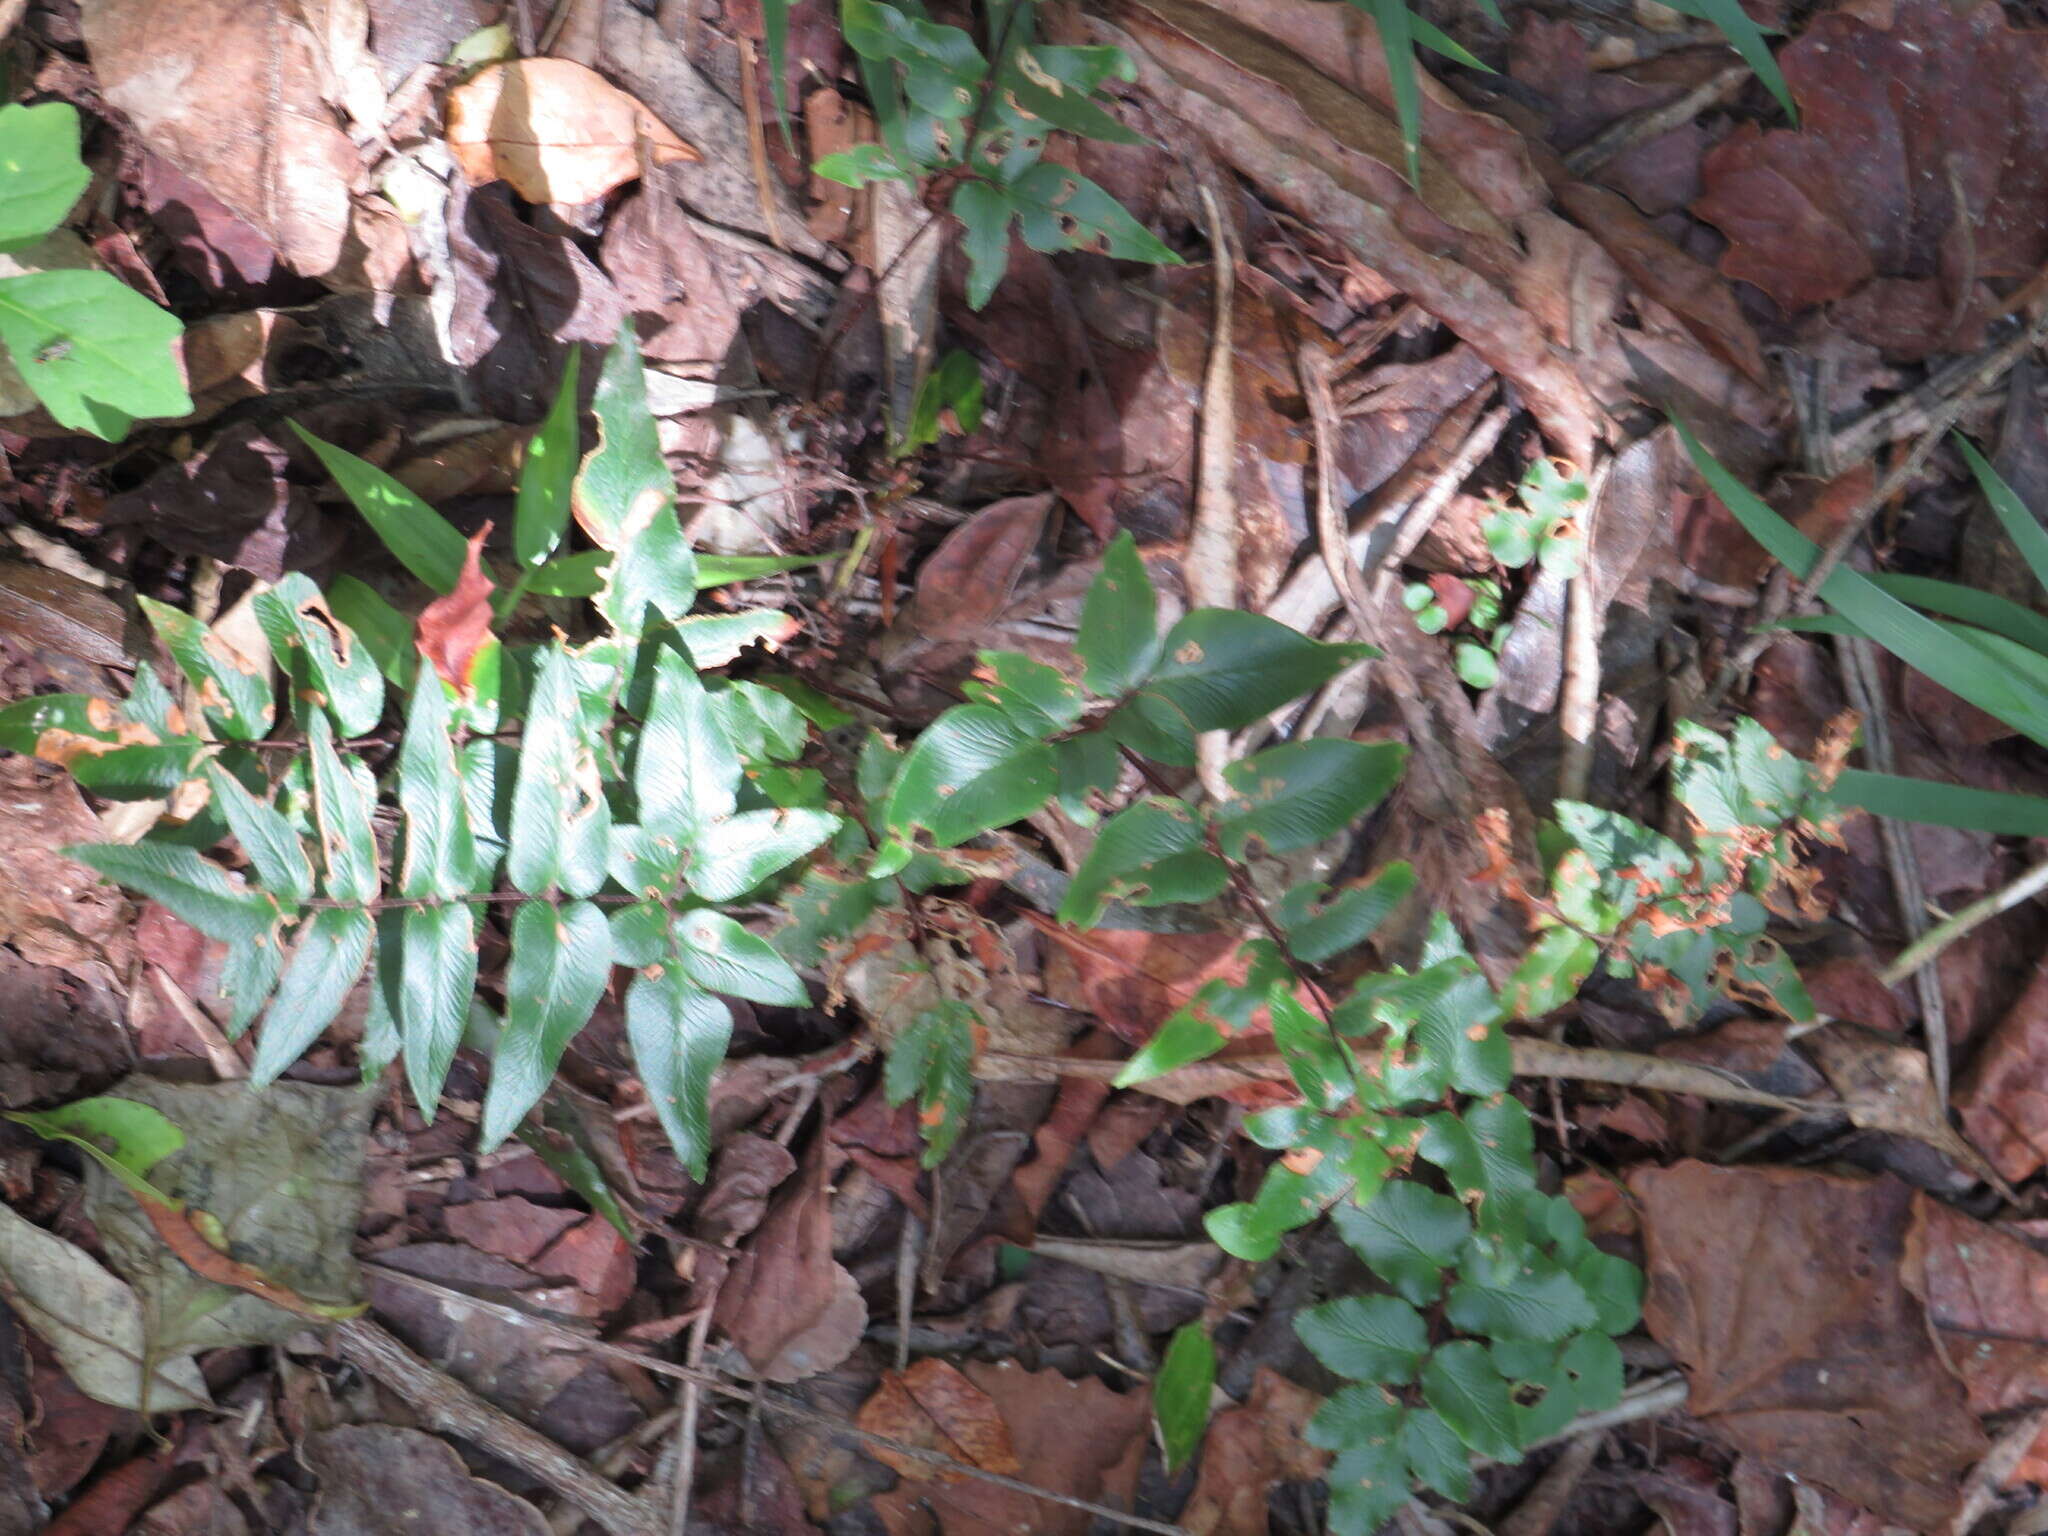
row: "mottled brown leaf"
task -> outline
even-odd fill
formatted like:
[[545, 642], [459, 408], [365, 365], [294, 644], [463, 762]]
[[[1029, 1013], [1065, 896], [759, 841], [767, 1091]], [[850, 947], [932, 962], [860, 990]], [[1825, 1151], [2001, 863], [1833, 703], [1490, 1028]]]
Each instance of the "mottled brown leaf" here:
[[642, 150], [657, 165], [697, 159], [698, 155], [645, 106], [584, 65], [557, 58], [531, 58], [490, 65], [448, 93], [447, 142], [459, 168], [474, 186], [502, 179], [529, 202], [574, 205], [592, 201], [640, 174]]
[[[1014, 1476], [1021, 1470], [1008, 1430], [992, 1399], [948, 1362], [927, 1357], [902, 1372], [887, 1371], [855, 1420], [861, 1429], [929, 1449], [986, 1470]], [[938, 1478], [949, 1480], [962, 1476], [877, 1446], [872, 1454], [905, 1477], [920, 1482]]]
[[490, 637], [492, 617], [490, 598], [496, 587], [481, 568], [481, 549], [493, 526], [487, 522], [469, 539], [463, 567], [455, 591], [432, 600], [421, 612], [417, 620], [416, 643], [421, 653], [448, 685], [466, 693], [470, 684], [470, 671], [478, 652]]

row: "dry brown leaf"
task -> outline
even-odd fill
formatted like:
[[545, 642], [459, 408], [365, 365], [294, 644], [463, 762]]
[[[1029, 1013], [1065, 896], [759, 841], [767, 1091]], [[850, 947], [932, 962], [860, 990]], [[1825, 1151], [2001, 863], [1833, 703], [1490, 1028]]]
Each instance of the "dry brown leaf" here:
[[2017, 1182], [2030, 1176], [2048, 1162], [2048, 968], [2036, 966], [2024, 991], [2005, 1014], [1957, 1087], [1955, 1098], [1966, 1134], [2008, 1181]]
[[[991, 1399], [1008, 1431], [1020, 1468], [1017, 1476], [1034, 1486], [1124, 1508], [1130, 1508], [1150, 1423], [1150, 1392], [1116, 1393], [1095, 1378], [1069, 1380], [1053, 1369], [1029, 1373], [1012, 1364], [969, 1363], [961, 1371], [967, 1380]], [[1022, 1493], [974, 1481], [908, 1485], [876, 1497], [871, 1506], [890, 1531], [938, 1531], [941, 1536], [990, 1536], [990, 1532], [1029, 1532], [1033, 1536], [1087, 1536], [1094, 1519], [1084, 1511], [1051, 1504]], [[920, 1507], [930, 1512], [921, 1526], [911, 1518]]]
[[1329, 1455], [1306, 1446], [1301, 1432], [1323, 1399], [1289, 1381], [1269, 1367], [1260, 1366], [1245, 1403], [1214, 1416], [1205, 1438], [1196, 1485], [1179, 1519], [1192, 1536], [1268, 1536], [1267, 1498], [1274, 1483], [1319, 1478], [1329, 1463]]
[[541, 1206], [517, 1195], [503, 1198], [448, 1206], [443, 1210], [443, 1222], [451, 1235], [479, 1250], [524, 1266], [581, 1219], [579, 1211]]
[[801, 1380], [839, 1364], [858, 1343], [867, 1323], [867, 1309], [852, 1275], [833, 1258], [827, 1137], [816, 1138], [799, 1179], [784, 1187], [746, 1252], [737, 1259], [719, 1292], [717, 1320], [763, 1380], [782, 1382]]
[[1010, 600], [1043, 531], [1056, 497], [1047, 492], [1003, 499], [981, 509], [953, 528], [918, 570], [914, 603], [908, 615], [914, 629], [929, 640], [974, 642], [983, 636]]
[[[299, 5], [249, 4], [242, 0], [82, 0], [79, 19], [97, 79], [107, 101], [124, 112], [143, 143], [201, 186], [244, 223], [259, 231], [292, 269], [307, 275], [327, 274], [340, 262], [350, 226], [350, 186], [360, 164], [357, 151], [322, 98], [330, 83], [325, 61], [332, 30], [352, 7], [326, 0]], [[367, 18], [355, 10], [358, 37]]]
[[[854, 1422], [862, 1429], [929, 1449], [986, 1470], [1015, 1477], [1021, 1470], [1008, 1430], [992, 1399], [947, 1361], [926, 1357], [902, 1372], [886, 1371]], [[946, 1472], [923, 1462], [877, 1446], [871, 1454], [912, 1481], [953, 1480], [964, 1474]]]
[[402, 1532], [429, 1530], [475, 1536], [544, 1536], [550, 1527], [537, 1508], [494, 1484], [471, 1476], [451, 1445], [431, 1434], [390, 1424], [346, 1424], [307, 1436], [303, 1457], [320, 1481], [308, 1526], [309, 1536], [398, 1536]]
[[695, 160], [700, 156], [640, 102], [584, 65], [557, 58], [534, 58], [491, 65], [448, 93], [446, 139], [455, 161], [473, 186], [503, 179], [527, 202], [573, 205], [592, 201], [641, 174], [642, 147], [655, 166]]
[[1996, 3], [1954, 8], [1943, 0], [1894, 0], [1882, 5], [1843, 6], [1821, 16], [1777, 56], [1801, 112], [1801, 128], [1764, 131], [1746, 123], [1705, 158], [1705, 194], [1692, 207], [1731, 238], [1722, 271], [1759, 285], [1790, 312], [1833, 301], [1836, 324], [1898, 358], [1976, 346], [1989, 310], [1983, 279], [2028, 277], [2048, 258], [2048, 95], [2040, 87], [2048, 62], [2048, 31], [2013, 29]]
[[1647, 1327], [1685, 1366], [1692, 1390], [1687, 1410], [1750, 1454], [1919, 1530], [1941, 1530], [1955, 1511], [1962, 1478], [1987, 1447], [1961, 1386], [1944, 1364], [1929, 1335], [1925, 1311], [1902, 1283], [1901, 1265], [1914, 1192], [1894, 1179], [1854, 1180], [1789, 1169], [1731, 1169], [1689, 1162], [1635, 1173], [1629, 1186], [1640, 1201], [1648, 1255]]
[[1923, 1302], [1951, 1365], [1964, 1382], [1973, 1409], [1982, 1415], [2048, 1402], [2048, 1257], [2005, 1231], [1963, 1215], [1922, 1193], [1915, 1197], [1902, 1271], [1906, 1285]]

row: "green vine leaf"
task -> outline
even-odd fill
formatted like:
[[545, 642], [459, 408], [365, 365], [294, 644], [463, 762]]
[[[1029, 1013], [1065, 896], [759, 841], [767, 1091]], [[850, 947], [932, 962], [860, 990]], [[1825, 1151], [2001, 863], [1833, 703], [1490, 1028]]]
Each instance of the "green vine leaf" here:
[[1006, 713], [987, 705], [966, 705], [949, 710], [919, 737], [904, 759], [888, 803], [885, 822], [890, 830], [906, 838], [922, 828], [940, 848], [952, 847], [982, 832], [1020, 820], [1039, 809], [1057, 789], [1057, 772], [1051, 747], [1020, 729]]
[[506, 1013], [493, 1064], [481, 1120], [480, 1145], [488, 1152], [508, 1138], [552, 1082], [567, 1044], [591, 1017], [610, 975], [611, 939], [603, 913], [588, 901], [575, 901], [558, 909], [547, 901], [521, 902], [513, 916], [510, 959], [505, 980]]

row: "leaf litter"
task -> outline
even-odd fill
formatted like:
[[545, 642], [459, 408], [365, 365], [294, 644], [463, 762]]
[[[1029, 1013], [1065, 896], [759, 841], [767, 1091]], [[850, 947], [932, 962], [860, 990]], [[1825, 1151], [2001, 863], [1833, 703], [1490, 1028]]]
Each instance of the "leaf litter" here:
[[[380, 660], [465, 693], [507, 649], [566, 621], [542, 586], [509, 588], [516, 458], [574, 352], [587, 393], [621, 320], [645, 363], [658, 443], [702, 549], [758, 557], [708, 601], [797, 615], [773, 630], [783, 658], [813, 687], [802, 772], [852, 773], [839, 736], [872, 726], [905, 745], [966, 687], [1013, 686], [976, 652], [1018, 649], [1071, 680], [1088, 581], [1121, 529], [1178, 614], [1200, 463], [1228, 466], [1246, 606], [1303, 628], [1352, 622], [1317, 553], [1316, 500], [1329, 475], [1368, 576], [1388, 576], [1368, 613], [1392, 687], [1336, 679], [1306, 717], [1245, 728], [1456, 746], [1322, 864], [1256, 850], [1263, 901], [1304, 877], [1341, 889], [1405, 854], [1427, 910], [1456, 913], [1483, 966], [1505, 963], [1534, 915], [1502, 897], [1482, 804], [1526, 804], [1532, 826], [1558, 796], [1565, 700], [1590, 681], [1590, 787], [1583, 793], [1655, 824], [1663, 736], [1711, 693], [1773, 570], [1656, 422], [1682, 419], [1823, 543], [2037, 300], [2044, 259], [2038, 16], [1920, 0], [1757, 13], [1799, 112], [1790, 119], [1703, 21], [1489, 6], [1429, 9], [1493, 74], [1428, 52], [1412, 178], [1402, 92], [1368, 5], [1123, 0], [1086, 17], [1042, 18], [1051, 43], [1127, 49], [1135, 78], [1110, 90], [1137, 143], [1075, 142], [1068, 174], [1086, 174], [1187, 259], [1185, 268], [1011, 251], [1008, 279], [977, 311], [949, 239], [913, 266], [914, 303], [880, 281], [892, 213], [808, 171], [818, 157], [875, 146], [871, 89], [827, 6], [34, 7], [13, 35], [23, 99], [74, 101], [86, 114], [96, 193], [72, 213], [61, 262], [96, 253], [184, 320], [192, 416], [113, 453], [1, 394], [0, 696], [120, 697], [164, 661], [132, 623], [136, 596], [225, 613], [250, 582], [346, 576], [379, 602], [404, 590], [388, 560], [283, 425], [302, 421], [390, 471], [464, 540], [453, 593], [400, 609]], [[571, 1467], [465, 1467], [439, 1432], [489, 1412], [590, 1460], [613, 1494], [662, 1497], [679, 1464], [694, 1473], [693, 1529], [1086, 1530], [1093, 1516], [859, 1436], [1194, 1532], [1320, 1530], [1341, 1476], [1303, 1436], [1330, 1384], [1293, 1338], [1291, 1309], [1356, 1287], [1315, 1227], [1261, 1266], [1222, 1254], [1200, 1216], [1250, 1194], [1267, 1155], [1239, 1134], [1247, 1114], [1299, 1105], [1283, 990], [1235, 1021], [1224, 1049], [1116, 1086], [1131, 1051], [1244, 980], [1239, 892], [1081, 932], [1051, 919], [1106, 816], [1153, 789], [1115, 760], [1083, 791], [926, 886], [810, 971], [830, 1008], [736, 1004], [735, 1048], [710, 1091], [711, 1157], [703, 1183], [654, 1132], [610, 1002], [568, 1054], [532, 1144], [478, 1157], [483, 1057], [459, 1050], [434, 1124], [354, 1081], [375, 1028], [368, 982], [300, 1071], [262, 1094], [122, 1073], [245, 1071], [218, 944], [130, 901], [62, 855], [65, 844], [141, 834], [133, 803], [108, 800], [33, 760], [5, 758], [8, 889], [0, 896], [0, 1099], [9, 1110], [100, 1092], [156, 1106], [187, 1143], [145, 1176], [161, 1209], [79, 1150], [0, 1128], [0, 1297], [35, 1342], [0, 1385], [0, 1434], [62, 1519], [143, 1530], [384, 1531], [396, 1491], [451, 1529], [559, 1528], [613, 1507]], [[1516, 1098], [1538, 1116], [1544, 1185], [1570, 1195], [1609, 1254], [1643, 1257], [1651, 1277], [1633, 1360], [1665, 1352], [1688, 1391], [1680, 1437], [1639, 1424], [1490, 1471], [1457, 1504], [1465, 1519], [1519, 1532], [1942, 1530], [1967, 1496], [1997, 1531], [2039, 1518], [2048, 1329], [2036, 1182], [2048, 1157], [2039, 913], [2023, 905], [1954, 944], [1935, 962], [1947, 1036], [1875, 976], [1926, 924], [1895, 887], [1892, 847], [1855, 821], [1774, 915], [1821, 1017], [1674, 1025], [1648, 990], [1610, 971], [1520, 1041]], [[1874, 568], [1908, 577], [1957, 573], [2030, 608], [2038, 595], [1945, 449], [1900, 488], [1876, 525]], [[1881, 664], [1879, 705], [1899, 771], [2037, 794], [2038, 749], [1911, 669]], [[917, 1104], [891, 1105], [883, 1056], [934, 996], [934, 970], [982, 1010], [976, 1093], [952, 1152], [923, 1167]], [[1481, 530], [1532, 459], [1615, 467], [1599, 517], [1578, 530], [1596, 577], [1503, 566]], [[1847, 699], [1829, 636], [1785, 636], [1731, 698], [1790, 748], [1811, 753]], [[1190, 1470], [1167, 1473], [1152, 1387], [1171, 1332], [1199, 1315], [1222, 1358]], [[2022, 871], [2030, 845], [1972, 830], [1916, 829], [1908, 839], [1927, 897], [1953, 911]], [[690, 1459], [679, 1456], [670, 1381], [642, 1361], [769, 1383], [825, 1415], [769, 1436], [705, 1388]], [[1960, 425], [2035, 502], [2038, 366], [1963, 402]], [[185, 1479], [93, 1415], [144, 1408], [184, 1457], [208, 1399], [262, 1419], [240, 1462], [213, 1447]], [[1213, 314], [1202, 188], [1231, 239], [1233, 453], [1206, 446]], [[366, 1298], [371, 1322], [426, 1363], [370, 1389], [308, 1346]], [[980, 420], [940, 407], [937, 440], [902, 453], [893, 368], [970, 372]], [[1374, 940], [1379, 962], [1413, 962], [1425, 927], [1411, 907]], [[1416, 630], [1399, 594], [1419, 585], [1443, 606], [1442, 639]], [[1303, 367], [1337, 379], [1333, 423], [1317, 421]], [[843, 900], [867, 851], [818, 859]], [[206, 837], [202, 804], [173, 802], [181, 829]], [[1494, 647], [1490, 683], [1452, 647]]]

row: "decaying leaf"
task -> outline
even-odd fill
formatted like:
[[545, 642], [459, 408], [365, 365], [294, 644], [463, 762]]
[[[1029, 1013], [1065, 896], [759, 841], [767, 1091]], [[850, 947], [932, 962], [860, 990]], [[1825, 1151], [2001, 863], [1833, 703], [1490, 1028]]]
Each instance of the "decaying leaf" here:
[[490, 599], [495, 587], [481, 567], [481, 549], [493, 526], [487, 522], [469, 540], [461, 573], [454, 591], [427, 604], [417, 619], [416, 640], [420, 650], [448, 685], [466, 694], [469, 690], [471, 668], [481, 648], [491, 637], [492, 610]]
[[157, 1412], [209, 1406], [211, 1400], [195, 1363], [184, 1355], [155, 1352], [146, 1334], [143, 1308], [134, 1291], [76, 1246], [44, 1230], [0, 1204], [0, 1298], [50, 1345], [74, 1382], [91, 1397], [118, 1406]]
[[1003, 499], [979, 510], [952, 530], [919, 569], [915, 601], [909, 616], [918, 633], [931, 640], [975, 642], [983, 637], [1010, 599], [1044, 526], [1055, 497], [1049, 493]]
[[641, 103], [583, 65], [559, 58], [536, 58], [491, 65], [448, 93], [446, 142], [464, 174], [475, 186], [502, 179], [529, 202], [574, 205], [592, 201], [640, 174], [642, 149], [655, 165], [697, 160], [699, 155]]
[[480, 1536], [543, 1536], [551, 1529], [537, 1508], [496, 1485], [471, 1476], [452, 1446], [429, 1433], [389, 1424], [352, 1424], [324, 1430], [306, 1437], [302, 1456], [321, 1482], [308, 1525], [310, 1536], [395, 1536], [425, 1530]]
[[[864, 1404], [855, 1422], [860, 1428], [929, 1449], [986, 1470], [1014, 1476], [1021, 1470], [1008, 1430], [993, 1400], [949, 1362], [927, 1357], [902, 1372], [885, 1372], [873, 1395]], [[917, 1481], [961, 1476], [882, 1448], [873, 1454], [904, 1477]]]
[[243, 1084], [179, 1085], [138, 1077], [125, 1078], [114, 1094], [153, 1106], [186, 1133], [186, 1145], [151, 1169], [151, 1183], [187, 1208], [171, 1231], [181, 1249], [215, 1271], [216, 1279], [197, 1271], [167, 1245], [164, 1226], [96, 1163], [88, 1169], [88, 1208], [112, 1261], [134, 1286], [152, 1323], [151, 1346], [168, 1356], [252, 1342], [278, 1342], [316, 1318], [341, 1314], [361, 1300], [361, 1281], [349, 1249], [360, 1205], [365, 1132], [375, 1101], [357, 1092], [284, 1082], [252, 1094]]
[[350, 224], [349, 190], [358, 166], [357, 152], [326, 104], [333, 19], [347, 27], [351, 11], [358, 47], [368, 13], [333, 0], [291, 6], [243, 3], [239, 0], [87, 0], [79, 9], [85, 40], [102, 92], [125, 114], [147, 147], [204, 187], [239, 219], [263, 234], [293, 270], [312, 276], [332, 271], [341, 260]]
[[1320, 1404], [1322, 1398], [1287, 1380], [1269, 1367], [1260, 1366], [1244, 1404], [1218, 1413], [1208, 1427], [1195, 1488], [1180, 1518], [1193, 1536], [1267, 1536], [1267, 1496], [1276, 1482], [1309, 1480], [1322, 1476], [1330, 1457], [1306, 1445], [1301, 1432]]
[[1923, 1303], [1950, 1364], [1967, 1388], [1972, 1408], [1982, 1415], [2048, 1402], [2048, 1257], [2005, 1231], [1969, 1217], [1923, 1194], [1915, 1196], [1903, 1259], [1903, 1282]]
[[827, 1138], [816, 1138], [800, 1177], [782, 1190], [768, 1216], [720, 1289], [717, 1319], [762, 1379], [781, 1382], [796, 1381], [836, 1366], [859, 1342], [867, 1322], [868, 1310], [853, 1276], [833, 1258]]
[[1926, 1314], [1900, 1278], [1913, 1192], [1893, 1179], [1855, 1180], [1790, 1169], [1735, 1169], [1688, 1161], [1671, 1168], [1639, 1170], [1629, 1183], [1641, 1206], [1648, 1253], [1647, 1327], [1685, 1366], [1692, 1387], [1687, 1410], [1748, 1453], [1916, 1529], [1944, 1529], [1956, 1506], [1961, 1479], [1987, 1447], [1960, 1384], [1948, 1370], [1929, 1335]]
[[1897, 358], [1975, 347], [1991, 308], [1983, 280], [2030, 276], [2048, 256], [2048, 102], [2039, 86], [2048, 65], [2048, 31], [2014, 29], [1996, 3], [1953, 8], [1943, 0], [1895, 0], [1884, 6], [1842, 6], [1819, 17], [1777, 56], [1801, 111], [1801, 128], [1764, 131], [1747, 122], [1704, 160], [1705, 194], [1693, 208], [1731, 238], [1721, 270], [1762, 287], [1789, 312], [1831, 302], [1837, 325]]

